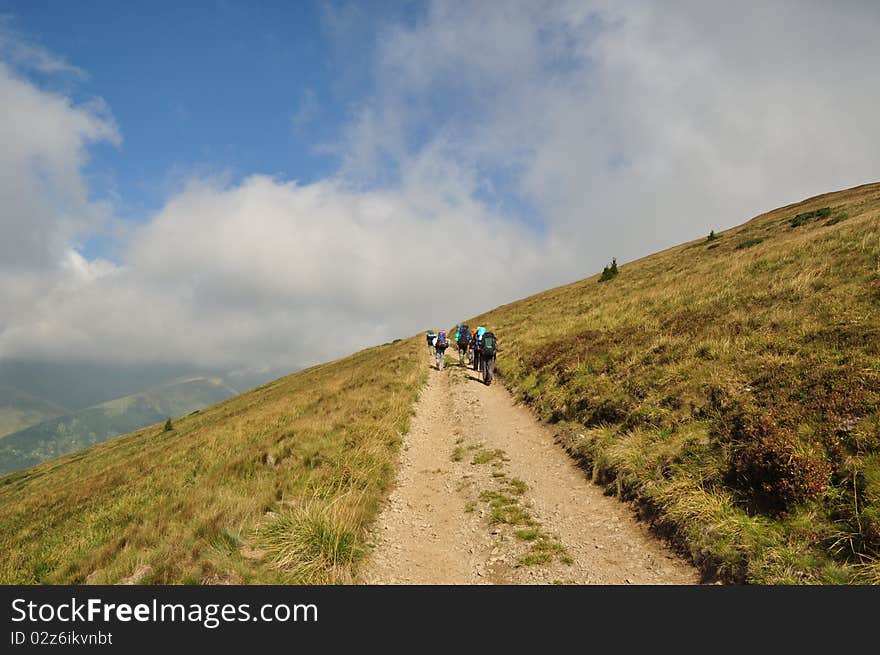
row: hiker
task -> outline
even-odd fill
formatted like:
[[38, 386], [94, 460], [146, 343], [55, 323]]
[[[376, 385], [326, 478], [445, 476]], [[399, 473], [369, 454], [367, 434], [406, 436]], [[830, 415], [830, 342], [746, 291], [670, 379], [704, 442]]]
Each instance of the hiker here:
[[491, 384], [494, 372], [497, 349], [497, 340], [494, 333], [487, 331], [482, 335], [481, 344], [481, 356], [482, 360], [481, 369], [483, 373], [483, 380], [486, 385]]
[[474, 342], [473, 370], [477, 371], [481, 371], [482, 360], [481, 357], [481, 340], [486, 330], [485, 326], [479, 326], [476, 330], [473, 338]]
[[466, 357], [467, 357], [469, 344], [469, 325], [459, 325], [456, 337], [456, 343], [458, 347], [459, 359], [460, 366], [464, 366]]
[[432, 358], [435, 353], [434, 346], [434, 342], [436, 338], [436, 335], [432, 329], [427, 332], [427, 343], [429, 354]]
[[442, 371], [444, 364], [444, 359], [445, 351], [449, 344], [446, 331], [444, 330], [440, 330], [435, 337], [435, 345], [434, 345], [436, 353], [437, 369]]
[[475, 360], [476, 356], [476, 334], [477, 328], [472, 328], [470, 332], [469, 345], [469, 359], [468, 363], [472, 365]]

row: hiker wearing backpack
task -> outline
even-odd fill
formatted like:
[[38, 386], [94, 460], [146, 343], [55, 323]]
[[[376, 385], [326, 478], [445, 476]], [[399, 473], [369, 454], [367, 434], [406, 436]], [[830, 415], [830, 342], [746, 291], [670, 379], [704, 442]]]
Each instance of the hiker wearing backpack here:
[[467, 355], [469, 343], [469, 325], [459, 325], [456, 336], [456, 343], [458, 347], [459, 359], [460, 366], [465, 366], [465, 359]]
[[484, 326], [479, 326], [476, 330], [473, 341], [474, 341], [473, 371], [482, 371], [481, 345], [481, 341], [486, 329]]
[[432, 358], [435, 354], [434, 346], [434, 342], [436, 338], [436, 334], [431, 330], [429, 330], [426, 335], [427, 339], [427, 343], [429, 354]]
[[487, 331], [482, 335], [481, 344], [481, 356], [482, 360], [481, 369], [483, 373], [483, 380], [486, 385], [491, 384], [494, 372], [497, 349], [497, 340], [494, 333]]
[[449, 344], [446, 331], [444, 330], [440, 330], [435, 339], [435, 346], [437, 366], [437, 370], [442, 370], [444, 365], [444, 359], [445, 351]]
[[472, 330], [470, 341], [470, 355], [471, 353], [470, 363], [472, 366], [473, 370], [477, 370], [478, 364], [478, 350], [477, 327]]

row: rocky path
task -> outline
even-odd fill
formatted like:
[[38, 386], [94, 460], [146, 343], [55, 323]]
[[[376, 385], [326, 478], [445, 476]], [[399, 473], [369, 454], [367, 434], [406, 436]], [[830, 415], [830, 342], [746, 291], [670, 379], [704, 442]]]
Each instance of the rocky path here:
[[363, 582], [375, 584], [696, 584], [699, 578], [695, 569], [676, 556], [634, 520], [630, 509], [592, 484], [554, 441], [552, 434], [524, 408], [516, 404], [498, 381], [486, 388], [473, 371], [458, 366], [456, 355], [449, 350], [451, 365], [441, 372], [432, 367], [401, 453], [397, 483], [377, 521], [373, 534], [374, 549], [361, 577]]

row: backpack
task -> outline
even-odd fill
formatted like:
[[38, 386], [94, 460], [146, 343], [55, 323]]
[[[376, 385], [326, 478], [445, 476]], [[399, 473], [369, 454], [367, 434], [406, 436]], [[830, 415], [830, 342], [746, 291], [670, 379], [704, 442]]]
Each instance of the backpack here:
[[485, 332], [482, 337], [482, 345], [481, 349], [484, 356], [495, 356], [497, 345], [496, 336], [491, 332]]
[[469, 326], [463, 325], [459, 327], [458, 335], [456, 340], [459, 344], [463, 341], [466, 343], [468, 339], [469, 331]]
[[445, 331], [440, 331], [437, 336], [437, 346], [447, 346], [446, 333]]

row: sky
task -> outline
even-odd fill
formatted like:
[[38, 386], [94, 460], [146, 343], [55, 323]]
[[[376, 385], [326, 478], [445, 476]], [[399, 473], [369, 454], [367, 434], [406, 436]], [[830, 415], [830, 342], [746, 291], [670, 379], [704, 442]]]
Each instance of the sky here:
[[880, 180], [879, 3], [872, 0], [715, 2], [683, 1], [258, 2], [212, 1], [131, 3], [0, 0], [0, 358], [58, 362], [188, 365], [216, 369], [299, 368], [431, 328], [446, 327], [504, 303], [594, 274], [615, 257], [620, 264], [747, 220], [758, 213], [817, 194]]

